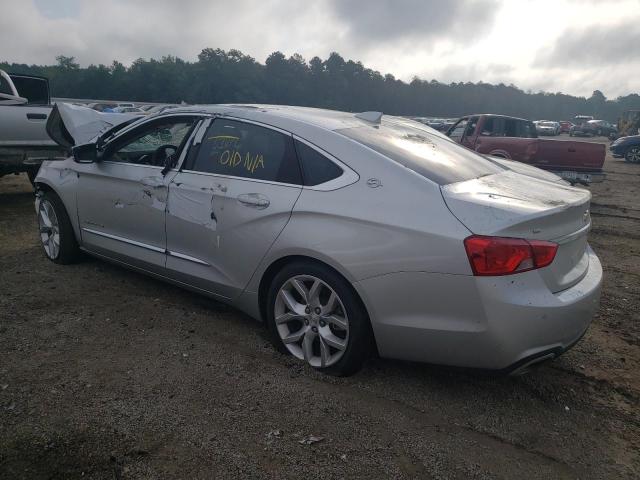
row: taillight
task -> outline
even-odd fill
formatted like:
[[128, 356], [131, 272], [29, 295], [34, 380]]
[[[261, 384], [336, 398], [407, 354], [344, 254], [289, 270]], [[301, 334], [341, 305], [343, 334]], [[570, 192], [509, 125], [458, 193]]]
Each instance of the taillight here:
[[515, 238], [482, 236], [473, 235], [465, 239], [464, 244], [474, 275], [479, 276], [494, 276], [514, 274], [547, 266], [553, 262], [559, 245], [552, 242], [537, 240], [528, 240]]

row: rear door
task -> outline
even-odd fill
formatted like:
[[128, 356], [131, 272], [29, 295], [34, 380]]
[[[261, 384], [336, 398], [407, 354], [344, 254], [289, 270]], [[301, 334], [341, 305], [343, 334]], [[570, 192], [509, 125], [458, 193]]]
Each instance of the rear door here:
[[235, 298], [245, 288], [260, 262], [289, 220], [294, 205], [301, 191], [301, 175], [292, 136], [288, 133], [268, 126], [245, 121], [217, 117], [202, 136], [198, 133], [183, 167], [170, 184], [167, 217], [167, 268], [169, 275], [178, 280], [227, 298]]
[[169, 179], [175, 172], [163, 176], [163, 167], [168, 157], [177, 158], [192, 127], [198, 118], [193, 116], [170, 116], [145, 123], [125, 133], [107, 145], [103, 159], [99, 163], [77, 164], [78, 180], [77, 201], [83, 246], [93, 251], [144, 269], [159, 272], [164, 270], [166, 253], [165, 212]]

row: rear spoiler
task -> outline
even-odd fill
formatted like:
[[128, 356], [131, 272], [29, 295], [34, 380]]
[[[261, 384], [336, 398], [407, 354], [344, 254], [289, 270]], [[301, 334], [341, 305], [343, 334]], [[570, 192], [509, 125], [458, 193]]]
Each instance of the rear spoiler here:
[[73, 146], [94, 142], [99, 136], [117, 125], [142, 117], [141, 115], [132, 113], [102, 113], [87, 107], [64, 103], [56, 103], [47, 121], [46, 130], [50, 138], [69, 152]]

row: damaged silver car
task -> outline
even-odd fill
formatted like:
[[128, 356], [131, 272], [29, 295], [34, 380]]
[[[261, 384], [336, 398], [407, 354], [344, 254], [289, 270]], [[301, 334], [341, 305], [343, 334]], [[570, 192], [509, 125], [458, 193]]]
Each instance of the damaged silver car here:
[[39, 234], [47, 257], [60, 264], [73, 262], [82, 251], [227, 302], [266, 323], [279, 350], [328, 373], [345, 376], [358, 370], [372, 350], [388, 358], [515, 372], [563, 353], [584, 334], [598, 306], [602, 277], [601, 263], [588, 245], [590, 192], [559, 183], [557, 178], [533, 168], [520, 168], [478, 155], [420, 123], [372, 112], [357, 114], [297, 107], [249, 105], [186, 106], [107, 128], [97, 112], [77, 114], [70, 107], [58, 105], [48, 121], [49, 135], [74, 153], [66, 161], [44, 162], [36, 179]]

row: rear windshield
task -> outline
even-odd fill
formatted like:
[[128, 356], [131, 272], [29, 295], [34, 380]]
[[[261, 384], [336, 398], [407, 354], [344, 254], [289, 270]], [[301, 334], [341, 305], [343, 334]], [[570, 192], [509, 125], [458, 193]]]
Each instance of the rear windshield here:
[[380, 153], [440, 185], [444, 185], [468, 180], [500, 172], [504, 169], [472, 151], [436, 134], [432, 134], [423, 129], [417, 128], [405, 123], [387, 121], [383, 120], [380, 125], [356, 127], [338, 130], [338, 132]]

